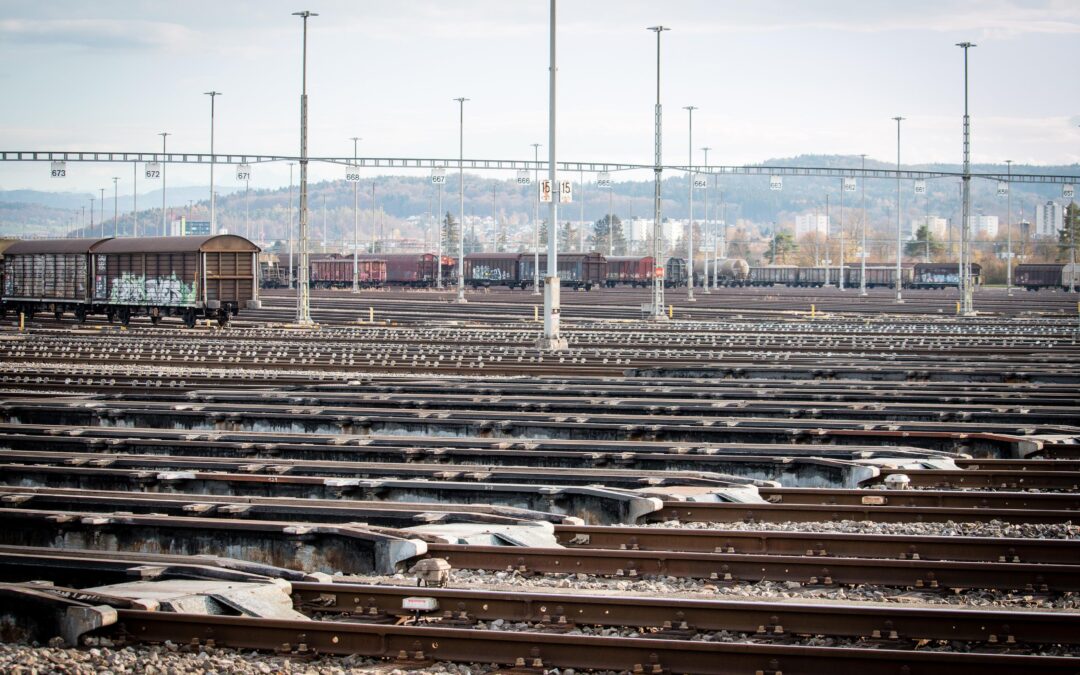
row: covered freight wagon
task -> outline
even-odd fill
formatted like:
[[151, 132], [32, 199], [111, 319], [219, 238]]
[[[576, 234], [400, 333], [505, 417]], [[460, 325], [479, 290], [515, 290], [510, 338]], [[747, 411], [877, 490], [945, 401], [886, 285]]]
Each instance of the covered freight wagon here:
[[487, 253], [481, 252], [464, 255], [464, 264], [465, 284], [477, 288], [503, 285], [513, 289], [519, 285], [523, 288], [526, 284], [521, 281], [520, 262], [523, 254], [513, 253]]
[[650, 256], [606, 256], [607, 263], [605, 283], [607, 287], [614, 287], [618, 285], [629, 285], [634, 287], [651, 285], [653, 278], [654, 258]]
[[126, 324], [132, 316], [146, 314], [155, 325], [162, 316], [180, 316], [190, 328], [199, 317], [214, 318], [222, 326], [242, 308], [258, 306], [257, 272], [259, 247], [238, 235], [218, 235], [186, 237], [130, 237], [106, 239], [90, 247], [93, 311], [104, 311], [111, 321], [116, 317]]
[[52, 311], [58, 318], [66, 311], [82, 312], [82, 318], [91, 302], [89, 277], [89, 251], [93, 245], [105, 240], [98, 238], [80, 238], [75, 239], [24, 240], [11, 243], [4, 252], [2, 295], [5, 309], [14, 313], [23, 313], [29, 318], [39, 311]]
[[[409, 253], [395, 254], [379, 253], [358, 255], [360, 260], [380, 260], [385, 262], [386, 268], [386, 284], [391, 285], [415, 287], [430, 287], [436, 285], [438, 257], [432, 253]], [[346, 256], [351, 261], [351, 254]]]
[[[592, 286], [598, 286], [604, 283], [607, 275], [607, 263], [605, 257], [596, 251], [589, 253], [566, 253], [557, 255], [557, 272], [561, 285], [579, 289], [591, 290]], [[519, 270], [519, 278], [525, 280], [533, 279], [534, 261], [534, 255], [521, 255]], [[539, 257], [540, 277], [544, 278], [547, 268], [547, 255], [542, 253]]]
[[1063, 273], [1066, 267], [1065, 263], [1044, 263], [1040, 264], [1030, 263], [1025, 263], [1017, 266], [1014, 271], [1014, 282], [1016, 286], [1023, 287], [1028, 290], [1037, 290], [1041, 288], [1054, 288], [1067, 287], [1067, 280], [1063, 281]]

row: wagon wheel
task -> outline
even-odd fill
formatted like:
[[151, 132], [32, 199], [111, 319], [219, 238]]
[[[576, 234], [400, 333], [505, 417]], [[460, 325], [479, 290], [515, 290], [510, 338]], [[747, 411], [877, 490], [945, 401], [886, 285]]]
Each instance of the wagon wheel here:
[[122, 325], [127, 326], [129, 325], [131, 316], [131, 312], [129, 308], [124, 307], [119, 310], [119, 317]]
[[187, 310], [184, 312], [183, 319], [185, 324], [187, 328], [194, 328], [196, 323], [196, 318], [194, 312], [191, 310]]
[[54, 311], [54, 316], [55, 320], [59, 321], [62, 319], [63, 315], [63, 311], [59, 309], [55, 310]]
[[75, 317], [78, 323], [85, 323], [87, 318], [87, 314], [86, 309], [82, 307], [78, 307], [75, 311]]
[[223, 309], [218, 311], [217, 320], [219, 327], [227, 327], [229, 320], [229, 315], [227, 311]]
[[110, 309], [106, 311], [106, 316], [109, 323], [113, 323], [115, 319], [115, 310], [111, 309]]
[[161, 319], [161, 315], [151, 315], [150, 318], [152, 325], [156, 326], [160, 323]]

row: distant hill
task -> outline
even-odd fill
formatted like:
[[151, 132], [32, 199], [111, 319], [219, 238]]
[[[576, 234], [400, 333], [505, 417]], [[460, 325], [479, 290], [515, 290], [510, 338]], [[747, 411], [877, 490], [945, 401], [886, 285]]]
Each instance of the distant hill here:
[[[710, 216], [720, 218], [720, 191], [723, 195], [724, 211], [729, 223], [741, 218], [764, 223], [790, 223], [796, 214], [825, 209], [825, 196], [829, 193], [833, 219], [838, 217], [841, 180], [837, 178], [785, 177], [782, 191], [770, 191], [768, 176], [726, 176], [716, 179], [717, 189], [710, 188]], [[362, 241], [371, 237], [371, 180], [376, 182], [376, 221], [386, 236], [423, 237], [429, 212], [437, 212], [436, 192], [426, 176], [382, 176], [362, 181], [360, 192], [360, 229]], [[0, 234], [21, 236], [51, 234], [60, 236], [70, 227], [75, 209], [89, 205], [90, 194], [14, 191], [0, 191]], [[242, 190], [221, 190], [217, 206], [221, 226], [243, 235], [249, 222], [255, 236], [285, 237], [289, 221], [288, 187], [251, 191], [249, 205]], [[500, 222], [509, 223], [511, 232], [525, 229], [532, 220], [534, 187], [521, 187], [501, 173], [498, 178], [468, 173], [465, 180], [465, 215], [487, 217], [493, 214], [493, 191]], [[351, 239], [353, 223], [353, 186], [341, 180], [315, 183], [310, 186], [310, 223], [316, 238]], [[901, 184], [904, 221], [929, 214], [959, 220], [959, 179], [929, 180], [926, 196], [914, 194], [910, 180]], [[652, 214], [652, 178], [614, 183], [613, 210], [621, 217], [648, 217]], [[866, 203], [868, 222], [885, 224], [895, 220], [896, 180], [883, 179], [866, 181]], [[1061, 186], [1013, 183], [1013, 220], [1033, 217], [1034, 205], [1052, 199], [1060, 199]], [[663, 185], [664, 216], [683, 219], [688, 215], [687, 176], [670, 172]], [[174, 217], [187, 212], [188, 200], [195, 200], [192, 219], [208, 220], [207, 187], [170, 188], [167, 194]], [[766, 160], [762, 166], [860, 167], [858, 156], [807, 155]], [[973, 212], [1005, 216], [1006, 200], [996, 196], [996, 183], [978, 179], [972, 181]], [[585, 219], [593, 222], [608, 210], [609, 193], [588, 182], [584, 185]], [[139, 195], [140, 219], [143, 232], [151, 222], [156, 234], [160, 219], [160, 191]], [[1038, 173], [1080, 175], [1080, 166], [1013, 166], [1013, 174]], [[442, 209], [457, 215], [457, 177], [451, 169], [447, 178]], [[132, 231], [131, 195], [119, 197], [120, 231]], [[861, 189], [844, 195], [847, 218], [854, 218], [861, 201]], [[560, 208], [560, 220], [579, 220], [580, 201]], [[959, 171], [957, 164], [902, 165], [908, 169]], [[973, 165], [974, 173], [1005, 171], [1005, 165]], [[695, 217], [703, 217], [703, 193], [695, 195]], [[866, 168], [891, 169], [894, 165], [868, 159]], [[111, 223], [112, 200], [106, 195], [105, 217]], [[575, 200], [581, 199], [581, 187], [575, 185]]]

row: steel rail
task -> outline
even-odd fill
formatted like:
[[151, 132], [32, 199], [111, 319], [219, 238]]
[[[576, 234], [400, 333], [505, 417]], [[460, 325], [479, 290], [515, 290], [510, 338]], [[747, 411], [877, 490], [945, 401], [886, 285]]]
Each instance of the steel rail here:
[[825, 557], [627, 550], [501, 547], [430, 543], [426, 556], [446, 559], [455, 568], [550, 574], [554, 573], [598, 575], [631, 578], [648, 575], [712, 580], [719, 583], [774, 581], [793, 581], [808, 585], [866, 584], [923, 589], [989, 589], [1066, 592], [1080, 590], [1080, 564], [1046, 564]]
[[568, 525], [555, 525], [555, 535], [560, 544], [572, 550], [586, 549], [604, 549], [796, 556], [813, 557], [820, 560], [835, 557], [910, 560], [939, 560], [985, 562], [1019, 562], [1061, 564], [1073, 564], [1080, 559], [1080, 540], [959, 536], [852, 534], [829, 532], [789, 532], [765, 530], [743, 530], [662, 528]]
[[1058, 524], [1076, 521], [1077, 512], [1072, 510], [961, 508], [811, 504], [746, 504], [666, 501], [663, 509], [649, 515], [652, 521], [709, 522], [715, 523], [732, 522], [817, 522], [846, 520], [901, 523], [906, 522], [990, 522], [996, 520], [1008, 523]]
[[[694, 633], [725, 630], [746, 633], [753, 637], [783, 640], [803, 635], [824, 635], [899, 643], [912, 639], [951, 640], [1006, 645], [1080, 644], [1080, 613], [884, 606], [867, 603], [852, 604], [713, 600], [580, 593], [497, 591], [462, 588], [418, 588], [405, 586], [300, 582], [291, 583], [295, 606], [306, 614], [346, 614], [349, 620], [376, 622], [408, 617], [429, 618], [436, 625], [472, 624], [497, 620], [541, 624], [537, 628], [565, 629], [577, 626], [612, 626], [654, 629], [688, 637]], [[416, 596], [436, 599], [437, 608], [429, 613], [403, 609], [402, 600]]]
[[958, 672], [979, 672], [988, 675], [1014, 675], [1019, 672], [1074, 675], [1079, 663], [1075, 658], [852, 649], [604, 637], [441, 628], [271, 620], [229, 616], [202, 616], [118, 609], [118, 626], [104, 633], [140, 642], [161, 643], [167, 641], [191, 645], [208, 644], [244, 649], [271, 649], [287, 652], [358, 655], [398, 659], [397, 664], [423, 666], [435, 660], [494, 663], [531, 668], [560, 667], [609, 669], [641, 673], [673, 672], [694, 675], [729, 675], [734, 672], [797, 675], [827, 672], [837, 675], [864, 675], [869, 672], [932, 675], [954, 675]]

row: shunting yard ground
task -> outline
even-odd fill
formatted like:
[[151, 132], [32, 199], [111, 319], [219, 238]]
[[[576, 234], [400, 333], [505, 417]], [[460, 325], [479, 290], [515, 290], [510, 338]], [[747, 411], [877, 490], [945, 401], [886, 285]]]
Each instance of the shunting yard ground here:
[[321, 330], [289, 330], [291, 295], [275, 291], [226, 329], [60, 322], [51, 318], [0, 331], [0, 580], [7, 639], [57, 641], [36, 651], [6, 647], [0, 661], [58, 670], [79, 663], [128, 671], [194, 667], [252, 672], [297, 671], [542, 672], [565, 669], [653, 673], [1080, 672], [1080, 582], [1080, 372], [1074, 295], [982, 290], [979, 318], [952, 317], [948, 291], [914, 292], [898, 307], [881, 291], [862, 299], [853, 290], [723, 289], [689, 306], [673, 292], [673, 321], [654, 326], [636, 321], [643, 292], [623, 290], [563, 294], [567, 352], [538, 353], [529, 291], [473, 293], [463, 308], [436, 292], [315, 293], [312, 313]]

